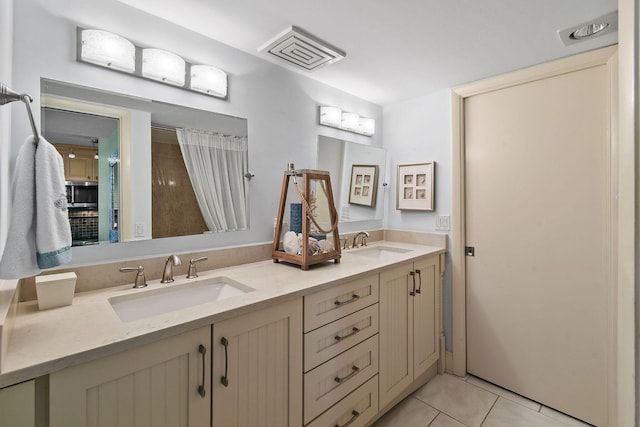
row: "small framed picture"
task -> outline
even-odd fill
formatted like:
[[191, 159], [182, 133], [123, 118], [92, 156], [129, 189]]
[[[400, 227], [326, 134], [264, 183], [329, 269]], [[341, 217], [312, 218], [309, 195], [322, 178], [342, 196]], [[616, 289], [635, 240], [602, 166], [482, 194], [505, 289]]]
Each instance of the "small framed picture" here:
[[352, 172], [350, 184], [349, 203], [371, 207], [375, 207], [376, 202], [378, 174], [378, 165], [352, 165]]
[[415, 210], [434, 211], [434, 192], [435, 162], [428, 162], [422, 163], [401, 164], [397, 165], [396, 206], [396, 210]]

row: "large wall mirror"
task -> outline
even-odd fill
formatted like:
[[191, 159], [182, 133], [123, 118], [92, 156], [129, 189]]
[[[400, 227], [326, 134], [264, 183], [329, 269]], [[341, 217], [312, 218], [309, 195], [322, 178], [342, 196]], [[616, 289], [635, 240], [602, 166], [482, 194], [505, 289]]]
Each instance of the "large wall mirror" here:
[[42, 135], [56, 147], [64, 158], [70, 221], [75, 246], [122, 242], [147, 239], [244, 230], [249, 229], [248, 194], [248, 128], [246, 119], [104, 91], [46, 79], [41, 79]]
[[340, 223], [383, 219], [386, 182], [386, 151], [381, 148], [320, 135], [318, 139], [318, 146], [317, 167], [321, 170], [326, 170], [330, 172], [336, 208], [338, 210]]

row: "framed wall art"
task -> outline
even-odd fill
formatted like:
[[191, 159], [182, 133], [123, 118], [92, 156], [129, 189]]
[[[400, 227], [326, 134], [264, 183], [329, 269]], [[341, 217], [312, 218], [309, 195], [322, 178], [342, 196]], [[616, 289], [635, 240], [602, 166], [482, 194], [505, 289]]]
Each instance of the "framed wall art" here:
[[413, 210], [434, 211], [434, 190], [435, 162], [421, 163], [401, 164], [397, 165], [396, 210]]
[[354, 165], [352, 167], [349, 196], [349, 203], [371, 207], [375, 207], [377, 195], [378, 169], [377, 165]]

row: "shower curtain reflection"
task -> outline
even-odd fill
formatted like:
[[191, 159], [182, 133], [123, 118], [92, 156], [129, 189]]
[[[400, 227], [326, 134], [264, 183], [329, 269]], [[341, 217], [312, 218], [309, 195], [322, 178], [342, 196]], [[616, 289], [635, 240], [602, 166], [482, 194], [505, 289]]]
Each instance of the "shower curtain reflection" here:
[[247, 182], [244, 176], [248, 171], [248, 141], [246, 137], [232, 136], [194, 129], [177, 129], [176, 131], [182, 154], [202, 215], [210, 231], [217, 232], [246, 230], [249, 226], [248, 215], [248, 196]]

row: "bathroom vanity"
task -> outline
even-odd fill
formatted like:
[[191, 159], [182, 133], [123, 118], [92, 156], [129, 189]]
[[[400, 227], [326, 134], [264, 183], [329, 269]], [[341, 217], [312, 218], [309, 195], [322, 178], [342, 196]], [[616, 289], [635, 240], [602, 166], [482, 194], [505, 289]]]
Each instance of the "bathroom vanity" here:
[[129, 285], [76, 294], [72, 306], [38, 312], [36, 301], [19, 304], [9, 323], [11, 337], [3, 351], [0, 376], [3, 398], [17, 392], [34, 398], [21, 400], [24, 414], [48, 418], [49, 426], [96, 425], [109, 421], [127, 422], [131, 425], [220, 426], [366, 426], [436, 374], [441, 348], [441, 283], [444, 266], [445, 243], [439, 246], [383, 241], [343, 252], [342, 263], [321, 265], [304, 272], [295, 266], [265, 261], [202, 272], [197, 280], [204, 284], [242, 284], [244, 291], [213, 301], [130, 319], [113, 309], [123, 299], [144, 305], [146, 296], [197, 287], [183, 276], [168, 285], [152, 279], [146, 289], [133, 289]]

